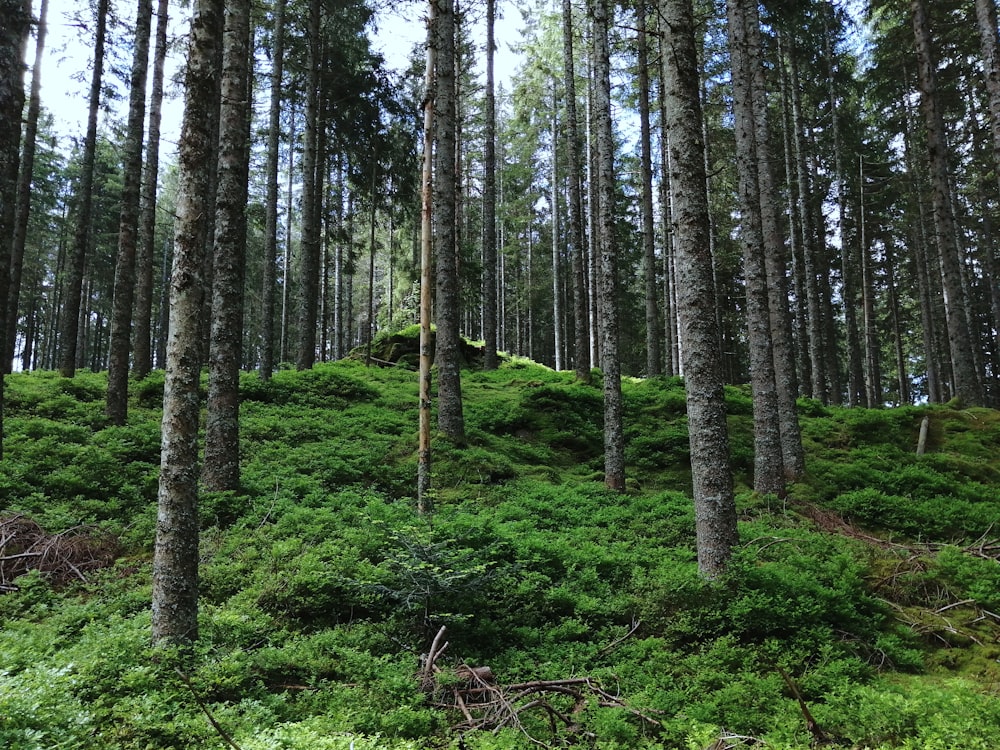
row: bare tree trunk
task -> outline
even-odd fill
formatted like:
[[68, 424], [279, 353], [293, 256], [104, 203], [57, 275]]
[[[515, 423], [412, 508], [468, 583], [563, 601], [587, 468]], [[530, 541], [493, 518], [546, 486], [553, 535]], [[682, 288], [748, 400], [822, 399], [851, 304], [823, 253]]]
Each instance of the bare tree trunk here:
[[496, 218], [497, 199], [496, 182], [496, 100], [494, 74], [496, 0], [487, 0], [486, 11], [487, 36], [486, 45], [486, 74], [484, 152], [483, 238], [483, 274], [482, 281], [484, 358], [483, 365], [485, 371], [494, 370], [498, 367], [497, 352], [497, 243]]
[[433, 511], [433, 502], [430, 493], [431, 485], [432, 351], [431, 328], [432, 317], [433, 245], [433, 143], [435, 111], [436, 78], [435, 74], [438, 39], [437, 0], [429, 0], [427, 57], [425, 83], [422, 182], [421, 238], [420, 259], [421, 280], [420, 287], [419, 426], [417, 488], [417, 507], [421, 514]]
[[559, 176], [558, 171], [558, 105], [554, 81], [552, 96], [550, 187], [551, 201], [551, 261], [553, 308], [554, 362], [556, 371], [565, 369], [562, 357], [563, 347], [562, 325], [563, 319], [560, 248]]
[[159, 163], [159, 149], [167, 42], [168, 10], [169, 0], [158, 0], [157, 20], [148, 124], [148, 132], [141, 201], [141, 210], [136, 261], [137, 275], [135, 309], [135, 322], [133, 334], [133, 374], [138, 378], [144, 378], [153, 367], [152, 354], [153, 267]]
[[464, 419], [461, 393], [460, 310], [456, 236], [457, 232], [456, 118], [455, 83], [456, 76], [454, 0], [435, 0], [437, 4], [436, 31], [437, 44], [435, 68], [435, 121], [434, 218], [434, 242], [436, 262], [436, 320], [435, 361], [438, 372], [438, 430], [457, 444], [465, 441]]
[[[11, 249], [8, 300], [6, 308], [0, 314], [4, 314], [5, 347], [2, 365], [5, 373], [10, 371], [14, 355], [23, 266], [31, 201], [31, 188], [35, 158], [38, 120], [40, 108], [41, 66], [43, 56], [47, 27], [46, 23], [48, 0], [42, 0], [37, 21], [35, 54], [27, 117], [25, 123], [19, 170], [17, 175], [16, 206], [12, 230], [13, 240]], [[1, 237], [11, 236], [2, 232]], [[27, 346], [28, 336], [25, 340]]]
[[178, 189], [175, 228], [175, 246], [170, 288], [170, 316], [164, 394], [157, 525], [153, 564], [152, 623], [153, 642], [158, 645], [186, 645], [198, 638], [198, 467], [199, 381], [202, 350], [202, 320], [204, 288], [204, 231], [212, 207], [206, 203], [214, 154], [212, 112], [216, 111], [217, 50], [222, 38], [222, 0], [199, 0], [192, 18], [185, 86], [186, 98], [178, 156]]
[[138, 0], [136, 26], [130, 86], [130, 99], [126, 139], [123, 156], [123, 186], [120, 215], [117, 259], [115, 267], [113, 309], [112, 313], [107, 395], [105, 412], [111, 424], [123, 426], [127, 417], [128, 383], [132, 319], [136, 280], [136, 262], [142, 177], [142, 152], [145, 118], [145, 99], [152, 12], [152, 0]]
[[246, 217], [250, 148], [250, 0], [226, 0], [217, 195], [213, 268], [212, 310], [204, 465], [201, 478], [208, 491], [236, 491], [240, 485], [239, 376], [242, 358], [244, 279], [247, 226]]
[[948, 167], [949, 150], [946, 142], [943, 118], [937, 101], [935, 65], [931, 48], [931, 38], [927, 20], [925, 0], [910, 0], [911, 17], [917, 52], [918, 76], [928, 149], [935, 238], [940, 255], [946, 319], [955, 393], [964, 404], [970, 406], [982, 405], [984, 401], [981, 387], [974, 363], [967, 311], [969, 302], [963, 291], [954, 220], [951, 212]]
[[312, 368], [316, 358], [316, 339], [318, 304], [318, 285], [320, 238], [320, 219], [317, 209], [317, 191], [318, 145], [320, 78], [319, 72], [321, 48], [320, 32], [321, 28], [322, 4], [319, 0], [309, 0], [309, 33], [308, 37], [309, 63], [306, 98], [302, 190], [302, 214], [301, 225], [298, 318], [298, 348], [296, 356], [296, 367], [300, 370]]
[[756, 115], [753, 100], [753, 67], [762, 63], [755, 55], [749, 36], [749, 25], [758, 23], [756, 7], [745, 0], [728, 0], [727, 5], [733, 74], [734, 107], [742, 230], [741, 241], [743, 248], [747, 295], [748, 340], [754, 408], [754, 441], [755, 449], [754, 490], [762, 494], [783, 494], [785, 487], [778, 403], [772, 346], [768, 283], [765, 264], [761, 215]]
[[90, 225], [92, 209], [94, 169], [97, 131], [97, 123], [103, 73], [107, 15], [109, 0], [98, 0], [96, 20], [95, 52], [90, 91], [87, 130], [83, 147], [80, 181], [77, 190], [79, 201], [69, 273], [65, 293], [60, 336], [61, 350], [59, 367], [63, 377], [73, 377], [76, 371], [80, 327], [79, 323], [84, 273], [90, 241]]
[[706, 578], [717, 578], [724, 574], [738, 538], [721, 367], [721, 351], [714, 317], [716, 304], [709, 238], [709, 216], [701, 125], [702, 120], [693, 14], [690, 0], [661, 0], [660, 7], [665, 22], [665, 88], [672, 167], [670, 178], [677, 252], [678, 302], [684, 346], [683, 351], [699, 570]]
[[658, 302], [659, 296], [654, 234], [652, 140], [650, 121], [650, 91], [647, 0], [636, 0], [639, 98], [640, 132], [641, 192], [640, 197], [643, 258], [643, 269], [645, 289], [646, 357], [646, 376], [656, 376], [662, 373], [662, 361]]
[[285, 34], [285, 10], [286, 0], [274, 0], [274, 20], [272, 66], [270, 81], [270, 98], [267, 146], [264, 257], [264, 267], [262, 277], [262, 314], [261, 359], [259, 371], [262, 378], [269, 379], [274, 371], [277, 251], [279, 184], [280, 131]]
[[618, 304], [617, 255], [614, 230], [615, 223], [614, 142], [612, 131], [609, 34], [610, 14], [607, 0], [590, 0], [593, 28], [595, 83], [596, 140], [598, 156], [597, 194], [592, 196], [599, 206], [600, 297], [601, 311], [601, 360], [604, 379], [604, 427], [605, 483], [608, 488], [621, 492], [625, 490], [625, 470], [623, 408], [619, 346], [620, 333]]

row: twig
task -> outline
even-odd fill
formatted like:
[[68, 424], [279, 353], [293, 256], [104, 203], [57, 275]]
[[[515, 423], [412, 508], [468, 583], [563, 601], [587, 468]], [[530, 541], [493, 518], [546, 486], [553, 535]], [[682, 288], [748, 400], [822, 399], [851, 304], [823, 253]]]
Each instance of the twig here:
[[620, 644], [637, 632], [642, 623], [642, 620], [636, 620], [630, 630], [624, 635], [598, 651], [596, 655], [603, 656], [610, 652]]
[[189, 677], [180, 669], [180, 668], [175, 667], [176, 672], [190, 691], [196, 703], [205, 715], [210, 723], [223, 740], [234, 750], [243, 750], [232, 738], [217, 721], [207, 706], [202, 700], [195, 689]]

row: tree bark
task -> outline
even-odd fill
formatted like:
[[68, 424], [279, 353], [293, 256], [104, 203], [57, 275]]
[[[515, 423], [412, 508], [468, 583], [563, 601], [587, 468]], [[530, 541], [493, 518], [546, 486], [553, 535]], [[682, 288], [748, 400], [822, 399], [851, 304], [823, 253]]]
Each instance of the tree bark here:
[[591, 0], [593, 51], [595, 71], [595, 135], [598, 157], [597, 194], [591, 198], [599, 203], [598, 246], [600, 257], [601, 361], [604, 379], [604, 423], [605, 483], [608, 488], [620, 492], [625, 490], [625, 472], [623, 406], [619, 349], [620, 332], [618, 303], [617, 254], [615, 236], [614, 140], [612, 131], [609, 34], [610, 14], [607, 0]]
[[213, 269], [211, 334], [209, 356], [209, 379], [205, 439], [205, 454], [202, 478], [205, 489], [211, 491], [236, 491], [240, 484], [239, 375], [242, 358], [244, 277], [247, 227], [246, 218], [249, 167], [250, 79], [249, 59], [250, 23], [250, 0], [227, 0], [223, 49], [222, 93]]
[[455, 85], [456, 74], [455, 55], [455, 25], [454, 0], [435, 0], [437, 4], [436, 22], [435, 105], [434, 109], [435, 159], [433, 194], [435, 270], [436, 280], [436, 322], [435, 361], [438, 372], [438, 430], [456, 443], [464, 443], [465, 435], [461, 390], [460, 318], [456, 236], [457, 232], [456, 116]]
[[156, 216], [160, 137], [167, 40], [168, 12], [169, 0], [158, 0], [157, 21], [149, 111], [146, 159], [143, 173], [142, 201], [136, 262], [137, 274], [133, 344], [133, 375], [138, 378], [144, 378], [153, 368], [152, 347], [153, 266]]
[[156, 536], [153, 562], [152, 635], [154, 644], [186, 646], [198, 638], [198, 469], [199, 383], [202, 349], [205, 250], [204, 233], [213, 207], [207, 203], [215, 133], [210, 112], [215, 112], [218, 51], [222, 35], [222, 0], [199, 0], [192, 17], [185, 85], [186, 97], [178, 155], [178, 189], [174, 239], [175, 243], [170, 285], [170, 317], [164, 390], [161, 458]]
[[497, 198], [496, 183], [496, 98], [494, 74], [496, 0], [487, 0], [486, 11], [486, 70], [484, 156], [483, 233], [483, 274], [482, 279], [484, 359], [483, 368], [488, 371], [496, 369], [498, 365], [497, 352], [497, 242], [496, 219]]
[[677, 261], [679, 315], [684, 344], [682, 357], [686, 392], [699, 570], [706, 578], [717, 578], [725, 572], [738, 538], [721, 365], [722, 356], [715, 319], [716, 300], [710, 248], [708, 199], [701, 124], [702, 120], [692, 6], [690, 0], [661, 0], [660, 8], [665, 24], [665, 71], [664, 92], [671, 149], [670, 174]]
[[983, 394], [974, 364], [971, 335], [968, 323], [968, 301], [962, 287], [960, 260], [955, 240], [956, 232], [950, 205], [950, 192], [948, 170], [949, 151], [947, 146], [943, 118], [937, 99], [936, 74], [926, 10], [926, 0], [911, 0], [910, 9], [916, 48], [921, 105], [925, 123], [935, 239], [940, 257], [946, 320], [955, 394], [965, 406], [975, 406], [984, 404]]
[[83, 148], [80, 180], [76, 192], [79, 198], [72, 250], [64, 299], [60, 337], [61, 348], [59, 369], [63, 377], [73, 377], [76, 371], [83, 282], [87, 254], [89, 249], [98, 114], [100, 102], [106, 35], [106, 24], [109, 0], [98, 0], [96, 15], [95, 51], [89, 98], [88, 123]]
[[117, 259], [115, 266], [113, 307], [112, 312], [106, 414], [111, 424], [124, 426], [127, 416], [129, 361], [131, 338], [131, 329], [136, 280], [136, 263], [142, 178], [142, 152], [145, 118], [145, 99], [152, 12], [152, 0], [139, 0], [137, 7], [136, 28], [130, 84], [130, 97], [126, 139], [123, 156], [123, 186], [120, 214]]
[[652, 141], [650, 119], [651, 99], [650, 90], [647, 0], [636, 0], [639, 99], [640, 133], [641, 192], [640, 198], [645, 299], [646, 349], [646, 375], [651, 377], [662, 374], [661, 333], [658, 304], [659, 291], [654, 231]]

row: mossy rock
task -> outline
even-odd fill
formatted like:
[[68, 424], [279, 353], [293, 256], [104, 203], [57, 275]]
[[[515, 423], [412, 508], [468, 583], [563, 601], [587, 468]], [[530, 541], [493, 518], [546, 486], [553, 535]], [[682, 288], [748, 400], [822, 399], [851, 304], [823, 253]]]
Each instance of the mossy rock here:
[[[371, 343], [371, 356], [376, 364], [383, 366], [398, 366], [417, 369], [419, 364], [420, 345], [419, 340], [419, 326], [411, 326], [399, 332], [379, 334]], [[462, 367], [468, 369], [481, 369], [483, 360], [483, 348], [469, 343], [461, 338], [459, 348]], [[367, 360], [367, 346], [360, 346], [351, 351], [349, 358]], [[431, 331], [431, 343], [432, 359], [435, 348], [436, 331]]]

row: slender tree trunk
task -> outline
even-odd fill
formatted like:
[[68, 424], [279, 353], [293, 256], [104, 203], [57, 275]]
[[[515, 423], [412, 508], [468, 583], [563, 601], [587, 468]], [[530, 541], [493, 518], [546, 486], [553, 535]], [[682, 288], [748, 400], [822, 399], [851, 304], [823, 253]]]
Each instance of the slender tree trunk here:
[[267, 145], [266, 184], [266, 209], [264, 247], [264, 267], [262, 277], [262, 325], [260, 374], [262, 378], [269, 379], [274, 371], [277, 254], [279, 183], [279, 173], [282, 85], [284, 61], [285, 25], [285, 0], [275, 0], [272, 63], [270, 82], [270, 98]]
[[460, 316], [457, 258], [457, 231], [456, 118], [455, 83], [456, 75], [455, 36], [456, 24], [453, 0], [435, 0], [437, 4], [436, 26], [437, 54], [435, 65], [435, 161], [433, 195], [436, 292], [436, 322], [435, 361], [438, 371], [438, 430], [456, 443], [464, 443], [465, 435], [461, 390]]
[[496, 98], [494, 74], [496, 0], [487, 0], [486, 11], [486, 79], [485, 102], [483, 219], [483, 266], [482, 289], [483, 308], [484, 370], [494, 370], [498, 367], [497, 350], [497, 242], [496, 219], [497, 198], [496, 185]]
[[[5, 348], [2, 363], [5, 373], [10, 371], [14, 355], [24, 258], [31, 201], [31, 187], [35, 158], [38, 120], [40, 109], [41, 70], [47, 27], [46, 23], [48, 0], [42, 0], [37, 21], [35, 54], [27, 117], [25, 123], [19, 170], [17, 175], [16, 206], [12, 230], [13, 242], [11, 247], [8, 300], [6, 308], [0, 314], [4, 314]], [[27, 347], [29, 339], [26, 334], [25, 343]], [[2, 237], [11, 236], [3, 232]]]
[[558, 158], [558, 105], [556, 91], [553, 83], [552, 99], [550, 184], [551, 250], [552, 294], [553, 300], [554, 364], [556, 371], [564, 369], [562, 357], [563, 348], [562, 325], [563, 317], [561, 279], [559, 189]]
[[157, 524], [153, 563], [152, 634], [155, 645], [186, 645], [197, 639], [199, 522], [197, 513], [199, 396], [198, 390], [202, 352], [205, 228], [212, 207], [206, 203], [215, 148], [211, 113], [215, 111], [218, 49], [222, 36], [222, 0], [199, 0], [192, 18], [185, 86], [186, 97], [178, 155], [178, 189], [175, 228], [175, 245], [170, 287], [170, 315], [164, 395]]
[[279, 349], [279, 360], [286, 363], [290, 357], [291, 290], [293, 278], [292, 269], [292, 246], [294, 207], [294, 145], [296, 141], [295, 124], [295, 98], [290, 101], [289, 126], [289, 135], [287, 149], [288, 158], [287, 163], [288, 176], [286, 198], [286, 211], [285, 242], [282, 267], [281, 313]]
[[91, 81], [87, 129], [83, 149], [80, 181], [76, 192], [79, 198], [71, 259], [64, 300], [60, 338], [61, 343], [60, 370], [63, 377], [74, 377], [77, 362], [83, 280], [90, 240], [90, 226], [92, 209], [94, 170], [97, 132], [97, 123], [103, 74], [106, 27], [109, 0], [98, 0], [96, 15], [96, 29], [94, 62]]
[[658, 305], [659, 293], [654, 231], [652, 141], [650, 119], [651, 98], [650, 91], [647, 0], [636, 0], [639, 98], [640, 130], [641, 192], [640, 196], [645, 299], [646, 347], [646, 376], [656, 376], [662, 373], [661, 334]]
[[617, 256], [615, 237], [614, 141], [612, 132], [609, 34], [610, 14], [607, 0], [591, 0], [590, 7], [592, 12], [595, 76], [596, 141], [598, 156], [597, 195], [591, 197], [599, 202], [600, 295], [601, 315], [601, 360], [604, 379], [604, 427], [605, 483], [608, 488], [621, 492], [625, 490], [625, 470], [623, 408], [619, 346], [620, 333], [618, 303]]
[[206, 491], [237, 491], [240, 485], [239, 376], [242, 358], [244, 278], [247, 226], [246, 217], [250, 148], [249, 136], [251, 72], [249, 68], [250, 30], [250, 0], [226, 0], [217, 195], [213, 272], [211, 333], [209, 357], [209, 379], [205, 439], [205, 455], [202, 478]]
[[135, 309], [135, 322], [133, 334], [133, 374], [138, 378], [144, 378], [153, 367], [152, 352], [153, 267], [159, 163], [159, 149], [167, 42], [168, 10], [169, 0], [158, 0], [157, 20], [148, 124], [148, 132], [141, 201], [141, 210], [136, 260], [137, 274]]
[[589, 321], [587, 311], [585, 244], [583, 228], [582, 172], [576, 96], [576, 75], [574, 58], [573, 13], [571, 0], [562, 0], [563, 60], [563, 83], [565, 99], [564, 129], [566, 142], [568, 171], [567, 239], [572, 260], [573, 292], [574, 352], [575, 376], [580, 383], [590, 383]]
[[911, 17], [916, 45], [921, 104], [924, 116], [928, 151], [935, 239], [940, 255], [946, 319], [955, 394], [967, 406], [983, 405], [984, 401], [981, 387], [975, 368], [967, 310], [969, 302], [962, 289], [961, 268], [955, 239], [956, 233], [950, 202], [948, 167], [949, 150], [946, 141], [943, 118], [937, 99], [936, 74], [926, 11], [926, 0], [910, 0]]
[[321, 0], [309, 0], [309, 33], [308, 37], [309, 63], [305, 118], [302, 190], [302, 208], [299, 275], [298, 330], [299, 339], [296, 360], [297, 369], [302, 370], [311, 368], [315, 362], [319, 283], [320, 217], [317, 211], [317, 167], [320, 162], [317, 151], [320, 101], [320, 87], [321, 41], [320, 37], [322, 6]]
[[106, 414], [111, 424], [123, 426], [127, 417], [128, 385], [132, 317], [136, 282], [136, 263], [142, 178], [142, 152], [145, 118], [145, 99], [152, 12], [152, 0], [138, 0], [136, 28], [130, 86], [130, 98], [126, 140], [123, 155], [123, 185], [120, 215], [117, 257], [115, 268], [113, 308], [112, 312]]
[[691, 0], [661, 0], [660, 6], [665, 22], [665, 95], [670, 137], [672, 171], [670, 175], [677, 256], [678, 302], [683, 342], [683, 367], [685, 378], [699, 569], [703, 576], [714, 579], [725, 573], [732, 551], [738, 542], [732, 475], [729, 468], [729, 446], [718, 331], [715, 324], [715, 297], [711, 255], [708, 242], [709, 220], [699, 95], [699, 80]]
[[728, 0], [727, 5], [733, 74], [734, 107], [741, 216], [741, 241], [743, 248], [747, 296], [748, 343], [750, 352], [751, 382], [754, 399], [754, 434], [755, 456], [754, 489], [761, 494], [783, 494], [785, 487], [779, 414], [772, 345], [768, 282], [765, 266], [763, 233], [761, 217], [757, 131], [753, 98], [753, 67], [762, 63], [755, 55], [749, 36], [749, 25], [758, 23], [756, 8], [744, 0]]
[[434, 163], [433, 144], [435, 112], [435, 95], [437, 88], [435, 72], [438, 40], [437, 0], [428, 0], [428, 38], [425, 83], [423, 148], [420, 271], [419, 406], [419, 424], [417, 494], [417, 510], [423, 514], [433, 511], [433, 502], [430, 492], [431, 488], [432, 350], [431, 324], [432, 318], [433, 246], [433, 169]]

